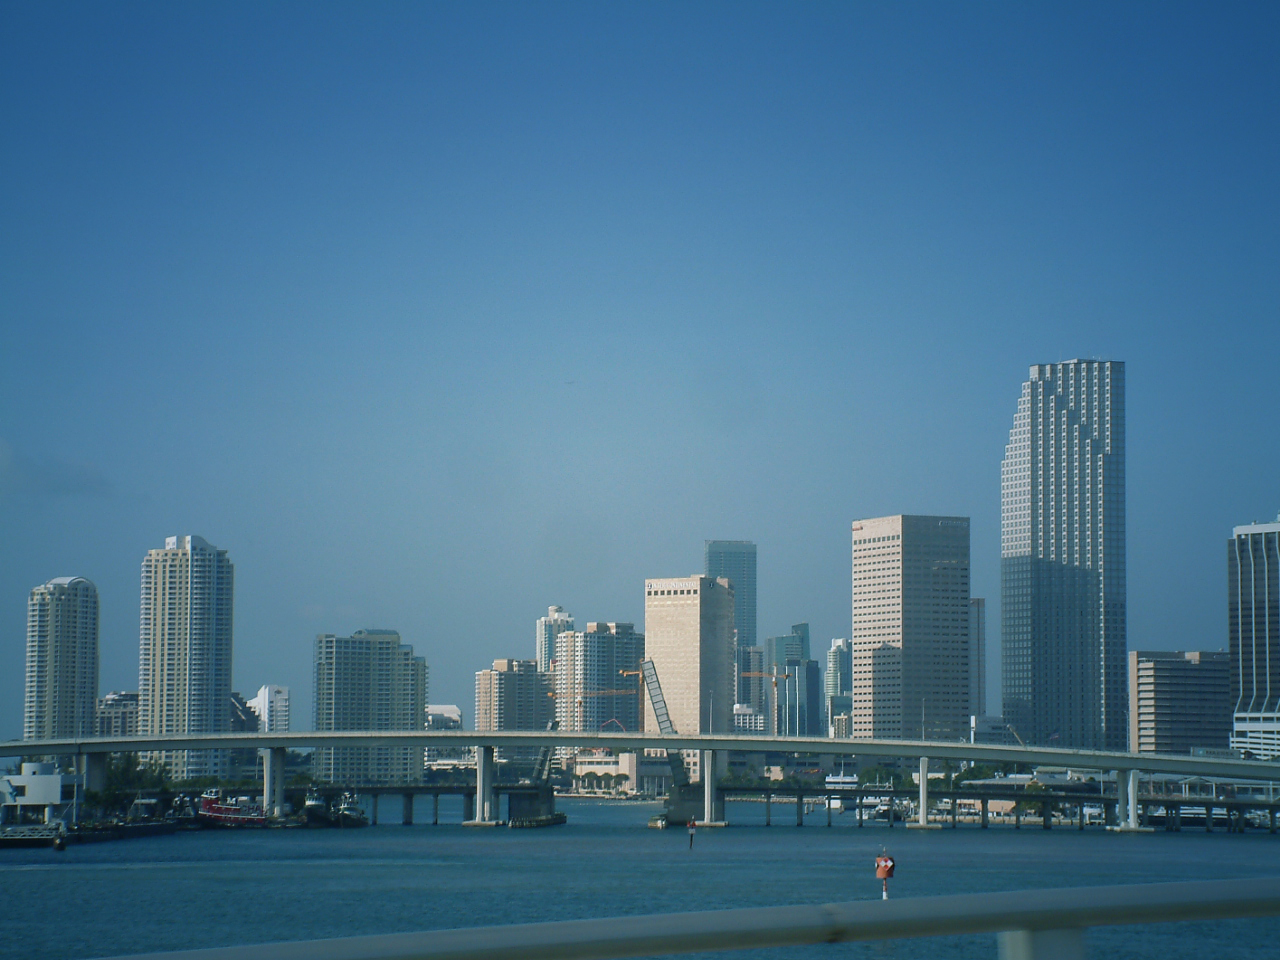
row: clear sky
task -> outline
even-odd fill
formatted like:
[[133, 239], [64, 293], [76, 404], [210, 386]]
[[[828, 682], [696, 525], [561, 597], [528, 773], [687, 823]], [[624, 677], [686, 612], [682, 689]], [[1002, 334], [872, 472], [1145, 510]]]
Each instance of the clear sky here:
[[140, 560], [169, 535], [195, 533], [228, 550], [236, 568], [234, 688], [249, 693], [268, 681], [292, 687], [296, 729], [311, 726], [311, 647], [315, 633], [394, 627], [430, 662], [432, 702], [458, 702], [471, 721], [474, 673], [498, 656], [533, 656], [533, 621], [553, 603], [586, 620], [643, 621], [643, 578], [699, 572], [704, 538], [757, 541], [761, 637], [808, 619], [818, 648], [850, 629], [850, 520], [899, 512], [971, 515], [974, 595], [990, 597], [992, 662], [998, 661], [999, 463], [1028, 365], [1083, 356], [1127, 361], [1130, 648], [1218, 649], [1226, 644], [1225, 543], [1233, 527], [1280, 511], [1280, 17], [1274, 4], [261, 4], [2, 3], [0, 9], [0, 737], [20, 735], [27, 592], [53, 576], [88, 576], [102, 594], [101, 690], [136, 689]]

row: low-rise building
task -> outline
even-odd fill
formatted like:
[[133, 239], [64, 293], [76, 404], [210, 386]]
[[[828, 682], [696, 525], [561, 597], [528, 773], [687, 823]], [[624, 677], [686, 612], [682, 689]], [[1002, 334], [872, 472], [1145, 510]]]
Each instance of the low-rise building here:
[[1195, 747], [1227, 748], [1231, 739], [1234, 699], [1231, 692], [1230, 657], [1224, 652], [1129, 651], [1129, 694], [1130, 716], [1129, 749], [1134, 752], [1187, 754]]

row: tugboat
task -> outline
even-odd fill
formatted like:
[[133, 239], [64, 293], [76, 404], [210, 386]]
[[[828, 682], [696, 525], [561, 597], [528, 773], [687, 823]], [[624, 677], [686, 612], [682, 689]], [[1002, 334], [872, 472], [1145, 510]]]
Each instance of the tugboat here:
[[367, 827], [369, 823], [368, 817], [360, 807], [358, 802], [358, 798], [354, 793], [348, 792], [341, 797], [337, 810], [337, 818], [339, 827]]
[[261, 804], [249, 797], [223, 798], [220, 788], [212, 788], [201, 795], [197, 811], [197, 815], [205, 825], [224, 827], [264, 827], [267, 823], [267, 818]]
[[309, 793], [306, 798], [304, 810], [304, 822], [307, 827], [322, 828], [335, 827], [339, 825], [329, 804], [323, 796], [313, 793]]

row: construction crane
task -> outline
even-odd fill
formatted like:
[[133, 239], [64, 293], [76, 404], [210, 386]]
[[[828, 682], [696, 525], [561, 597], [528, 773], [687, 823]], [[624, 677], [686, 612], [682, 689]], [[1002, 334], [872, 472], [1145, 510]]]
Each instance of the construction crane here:
[[740, 677], [749, 677], [768, 678], [772, 680], [773, 700], [772, 733], [777, 736], [777, 724], [778, 696], [777, 683], [778, 679], [790, 679], [793, 675], [786, 672], [778, 673], [776, 665], [771, 672], [744, 672], [739, 674]]
[[[642, 674], [659, 727], [659, 732], [666, 736], [677, 732], [672, 724], [655, 666], [651, 660], [645, 659], [640, 664]], [[668, 749], [666, 753], [671, 771], [673, 786], [678, 789], [689, 786], [689, 777], [680, 751]]]

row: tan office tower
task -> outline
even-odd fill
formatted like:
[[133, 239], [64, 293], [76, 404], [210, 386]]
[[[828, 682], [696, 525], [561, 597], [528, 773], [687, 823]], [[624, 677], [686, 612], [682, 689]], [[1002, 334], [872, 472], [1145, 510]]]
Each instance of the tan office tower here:
[[[734, 732], [734, 592], [729, 580], [696, 575], [685, 578], [647, 580], [646, 585], [645, 624], [645, 654], [655, 665], [671, 719], [676, 731], [683, 734], [726, 733]], [[646, 696], [645, 729], [652, 732], [658, 729], [652, 706]]]
[[[227, 732], [230, 720], [234, 570], [225, 550], [220, 550], [197, 536], [167, 537], [165, 549], [150, 550], [142, 563], [140, 633], [138, 734], [154, 736]], [[163, 763], [174, 780], [226, 775], [226, 750], [158, 751], [149, 755], [151, 761]]]
[[80, 577], [60, 577], [34, 588], [30, 594], [28, 608], [23, 740], [37, 740], [94, 736], [98, 680], [99, 607], [97, 588], [92, 582]]
[[962, 739], [968, 734], [970, 710], [970, 543], [968, 518], [901, 515], [856, 521], [852, 525], [853, 580], [852, 587], [853, 700], [852, 735], [857, 738], [898, 739]]

